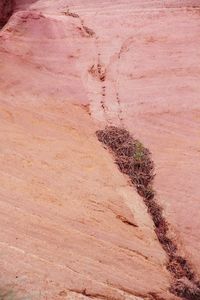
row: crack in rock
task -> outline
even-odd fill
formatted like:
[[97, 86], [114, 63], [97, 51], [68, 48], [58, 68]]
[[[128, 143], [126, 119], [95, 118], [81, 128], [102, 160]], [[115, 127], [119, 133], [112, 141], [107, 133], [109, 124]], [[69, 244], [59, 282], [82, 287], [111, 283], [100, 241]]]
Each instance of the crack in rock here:
[[138, 227], [138, 225], [130, 221], [123, 216], [119, 215], [117, 215], [116, 218], [119, 219], [124, 223], [134, 227]]
[[151, 216], [155, 226], [155, 232], [161, 245], [168, 257], [167, 269], [171, 274], [173, 278], [173, 282], [170, 288], [170, 292], [184, 299], [191, 300], [200, 300], [200, 284], [197, 280], [194, 272], [185, 258], [177, 254], [177, 244], [169, 238], [168, 233], [169, 228], [167, 222], [162, 213], [162, 208], [155, 199], [155, 191], [153, 190], [154, 168], [154, 164], [152, 160], [150, 151], [141, 144], [138, 140], [134, 139], [126, 129], [113, 126], [107, 126], [104, 130], [100, 130], [96, 132], [97, 137], [99, 141], [107, 146], [112, 152], [115, 158], [115, 161], [121, 172], [129, 176], [133, 185], [137, 188], [138, 194], [142, 197], [144, 202], [147, 207], [148, 211]]

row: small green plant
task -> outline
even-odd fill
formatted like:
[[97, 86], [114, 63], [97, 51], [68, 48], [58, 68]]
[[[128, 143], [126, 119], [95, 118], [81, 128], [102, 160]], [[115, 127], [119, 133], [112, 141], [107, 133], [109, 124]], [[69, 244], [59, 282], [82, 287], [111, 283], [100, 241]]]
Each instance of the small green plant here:
[[106, 145], [112, 150], [115, 155], [115, 160], [121, 172], [129, 176], [132, 182], [136, 187], [139, 194], [143, 197], [149, 199], [154, 197], [154, 192], [152, 187], [152, 183], [154, 176], [154, 167], [151, 158], [149, 150], [143, 146], [141, 142], [135, 139], [130, 135], [128, 131], [122, 128], [118, 128], [113, 126], [108, 126], [103, 130], [97, 131], [97, 135], [98, 139]]
[[16, 300], [16, 296], [15, 298], [13, 291], [5, 289], [1, 289], [0, 292], [0, 300]]
[[136, 140], [134, 144], [134, 159], [139, 162], [142, 162], [140, 161], [144, 160], [145, 156], [145, 149], [142, 144], [141, 142], [140, 144], [140, 142]]

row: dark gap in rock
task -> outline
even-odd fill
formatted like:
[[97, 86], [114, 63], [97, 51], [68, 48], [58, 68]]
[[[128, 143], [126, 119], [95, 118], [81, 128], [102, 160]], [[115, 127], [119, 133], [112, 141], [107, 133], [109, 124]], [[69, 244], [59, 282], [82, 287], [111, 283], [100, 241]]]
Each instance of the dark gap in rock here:
[[15, 5], [15, 1], [13, 0], [0, 0], [0, 29], [6, 25], [4, 24], [6, 24], [13, 13]]

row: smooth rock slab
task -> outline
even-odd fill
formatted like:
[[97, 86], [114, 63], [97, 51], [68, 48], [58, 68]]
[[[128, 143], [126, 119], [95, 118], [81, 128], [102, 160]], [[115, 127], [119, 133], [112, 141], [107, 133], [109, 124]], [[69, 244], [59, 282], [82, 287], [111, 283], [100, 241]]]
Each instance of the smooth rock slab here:
[[[167, 292], [171, 281], [170, 274], [165, 270], [166, 257], [154, 234], [153, 225], [140, 198], [114, 164], [111, 156], [98, 142], [95, 135], [96, 129], [107, 124], [124, 125], [152, 150], [157, 169], [156, 186], [159, 201], [163, 203], [165, 215], [170, 222], [171, 228], [183, 254], [188, 255], [197, 273], [199, 264], [198, 223], [198, 193], [197, 178], [199, 114], [198, 88], [199, 11], [195, 1], [143, 1], [137, 2], [123, 1], [88, 1], [83, 5], [82, 1], [63, 1], [17, 1], [16, 12], [0, 34], [0, 77], [1, 151], [1, 224], [0, 245], [1, 249], [0, 264], [4, 275], [1, 279], [1, 285], [10, 285], [25, 295], [29, 295], [36, 299], [76, 299], [89, 297], [115, 299], [150, 299], [157, 294], [167, 300], [176, 298]], [[136, 226], [128, 225], [121, 221], [125, 217]], [[69, 13], [79, 14], [78, 19]]]

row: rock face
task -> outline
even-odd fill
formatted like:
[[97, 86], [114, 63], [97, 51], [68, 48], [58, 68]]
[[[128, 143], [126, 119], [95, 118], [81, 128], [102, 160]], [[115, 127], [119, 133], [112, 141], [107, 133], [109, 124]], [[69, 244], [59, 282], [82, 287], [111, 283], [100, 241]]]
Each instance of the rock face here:
[[8, 20], [10, 17], [13, 11], [14, 5], [14, 1], [12, 0], [1, 0], [0, 3], [0, 28], [5, 25]]
[[1, 286], [9, 284], [14, 287], [16, 291], [20, 290], [34, 299], [77, 299], [79, 294], [94, 298], [127, 299], [151, 299], [152, 293], [165, 299], [176, 299], [167, 293], [171, 278], [165, 268], [166, 256], [156, 238], [152, 222], [140, 198], [132, 188], [114, 164], [112, 158], [97, 140], [94, 133], [95, 127], [86, 111], [69, 103], [55, 104], [53, 99], [49, 100], [47, 104], [30, 105], [28, 97], [24, 105], [21, 100], [22, 95], [17, 95], [12, 103], [8, 98], [1, 102], [1, 159], [1, 194], [0, 198], [1, 214], [0, 252], [1, 270], [4, 276], [1, 280]]
[[199, 190], [197, 176], [200, 170], [197, 163], [199, 148], [199, 79], [198, 64], [200, 55], [199, 27], [200, 23], [198, 1], [119, 1], [72, 1], [68, 0], [52, 1], [27, 1], [17, 0], [15, 13], [0, 33], [0, 84], [1, 152], [0, 157], [1, 171], [0, 203], [1, 207], [0, 262], [4, 276], [0, 278], [0, 286], [8, 286], [21, 295], [37, 299], [128, 299], [132, 300], [177, 299], [168, 291], [172, 278], [166, 267], [166, 256], [155, 235], [153, 223], [142, 201], [125, 176], [121, 174], [114, 163], [112, 157], [97, 140], [94, 132], [107, 124], [124, 125], [152, 151], [157, 173], [155, 182], [158, 201], [163, 205], [165, 217], [169, 221], [171, 236], [177, 243], [182, 256], [186, 256], [199, 276], [200, 249], [199, 238]]

